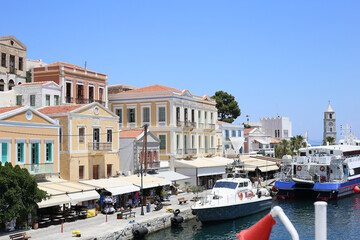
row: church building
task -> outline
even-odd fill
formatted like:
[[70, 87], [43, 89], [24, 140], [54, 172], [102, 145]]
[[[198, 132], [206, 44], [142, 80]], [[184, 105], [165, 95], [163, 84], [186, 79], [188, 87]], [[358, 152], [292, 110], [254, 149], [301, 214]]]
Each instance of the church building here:
[[332, 137], [335, 139], [334, 142], [335, 143], [337, 138], [336, 127], [336, 118], [335, 113], [330, 104], [330, 101], [329, 104], [325, 112], [324, 113], [324, 126], [323, 139], [325, 144], [327, 141], [327, 137]]

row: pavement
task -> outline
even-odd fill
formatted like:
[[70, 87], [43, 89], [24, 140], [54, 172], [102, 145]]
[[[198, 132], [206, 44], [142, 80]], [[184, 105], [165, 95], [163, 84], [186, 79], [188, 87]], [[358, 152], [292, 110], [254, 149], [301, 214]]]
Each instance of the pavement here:
[[[65, 240], [69, 239], [70, 240], [88, 238], [99, 239], [100, 237], [122, 231], [131, 224], [133, 224], [128, 222], [135, 219], [135, 223], [142, 223], [151, 222], [151, 220], [160, 217], [167, 217], [172, 214], [166, 211], [166, 208], [170, 207], [174, 210], [179, 209], [180, 211], [189, 210], [193, 202], [189, 200], [196, 196], [194, 193], [181, 193], [178, 195], [171, 195], [170, 201], [168, 202], [169, 206], [164, 206], [160, 211], [154, 211], [154, 206], [152, 203], [150, 213], [146, 212], [146, 206], [144, 206], [144, 215], [141, 215], [141, 207], [134, 208], [133, 210], [136, 214], [136, 218], [122, 219], [117, 219], [117, 213], [107, 215], [107, 223], [106, 220], [106, 215], [100, 213], [94, 217], [72, 222], [65, 222], [63, 225], [63, 232], [61, 232], [61, 225], [53, 225], [44, 228], [25, 230], [19, 230], [0, 234], [0, 240], [10, 240], [9, 236], [18, 232], [26, 232], [28, 236], [35, 240], [54, 240], [58, 239]], [[81, 238], [75, 238], [72, 233], [74, 231], [81, 231]], [[189, 202], [179, 205], [178, 198], [182, 198], [183, 197]], [[204, 196], [211, 191], [209, 190], [198, 194], [198, 196]]]

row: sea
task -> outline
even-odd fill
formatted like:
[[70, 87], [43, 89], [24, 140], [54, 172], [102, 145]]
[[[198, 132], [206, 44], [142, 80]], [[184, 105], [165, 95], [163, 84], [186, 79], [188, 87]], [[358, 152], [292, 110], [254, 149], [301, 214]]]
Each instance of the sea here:
[[[207, 224], [203, 224], [195, 219], [185, 222], [175, 228], [169, 228], [147, 235], [145, 239], [148, 240], [169, 239], [180, 240], [193, 239], [197, 240], [210, 239], [218, 240], [237, 239], [236, 235], [241, 231], [249, 228], [267, 214], [270, 211], [265, 211], [260, 213], [250, 216], [234, 220], [224, 221]], [[328, 201], [327, 212], [327, 240], [351, 240], [360, 239], [360, 194], [356, 194], [342, 199]], [[298, 233], [301, 240], [310, 239], [315, 239], [315, 228], [314, 205], [315, 200], [303, 199], [287, 199], [283, 200], [277, 199], [273, 199], [273, 206], [280, 206], [293, 224]], [[284, 226], [278, 218], [274, 218], [277, 222], [273, 227], [270, 237], [271, 240], [286, 239], [292, 239]]]

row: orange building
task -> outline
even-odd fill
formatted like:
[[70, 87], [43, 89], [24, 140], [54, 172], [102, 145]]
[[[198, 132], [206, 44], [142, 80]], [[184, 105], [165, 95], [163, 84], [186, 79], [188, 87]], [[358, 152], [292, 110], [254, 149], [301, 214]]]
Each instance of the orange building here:
[[53, 81], [62, 87], [61, 104], [85, 104], [95, 102], [97, 102], [105, 106], [107, 105], [107, 75], [105, 74], [94, 72], [76, 65], [62, 62], [58, 62], [50, 64], [43, 67], [37, 67], [33, 69], [33, 76], [34, 82], [49, 81]]

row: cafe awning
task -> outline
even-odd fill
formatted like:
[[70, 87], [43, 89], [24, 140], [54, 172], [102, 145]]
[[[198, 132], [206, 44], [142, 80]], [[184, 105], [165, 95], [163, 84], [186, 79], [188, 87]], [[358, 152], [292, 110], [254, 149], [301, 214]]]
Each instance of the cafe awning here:
[[130, 182], [126, 181], [121, 177], [119, 178], [100, 179], [94, 180], [89, 180], [81, 181], [82, 183], [90, 185], [95, 187], [98, 189], [103, 189], [112, 193], [113, 196], [117, 195], [140, 191], [140, 187], [135, 186]]
[[134, 184], [128, 184], [130, 185], [115, 187], [105, 188], [105, 190], [111, 192], [111, 193], [113, 196], [123, 194], [134, 192], [140, 191], [140, 188], [136, 186], [132, 185]]
[[71, 202], [71, 200], [66, 194], [62, 194], [60, 195], [50, 196], [50, 198], [46, 200], [42, 201], [39, 204], [38, 202], [38, 207], [40, 208], [44, 208], [48, 207], [61, 205], [66, 204]]
[[165, 179], [173, 182], [183, 180], [191, 178], [187, 176], [176, 172], [174, 171], [164, 171], [162, 172], [158, 172], [149, 174], [155, 177], [157, 177]]
[[[143, 187], [144, 189], [151, 188], [168, 185], [171, 185], [171, 181], [165, 179], [152, 176], [148, 174], [147, 175], [143, 175]], [[135, 185], [139, 187], [141, 187], [141, 176], [133, 175], [129, 175], [131, 176], [123, 177], [119, 177], [124, 181], [126, 181]]]
[[100, 197], [100, 196], [97, 191], [93, 190], [89, 190], [91, 191], [86, 191], [74, 193], [69, 193], [68, 196], [71, 200], [71, 204], [76, 204], [80, 202], [86, 201], [99, 199]]

